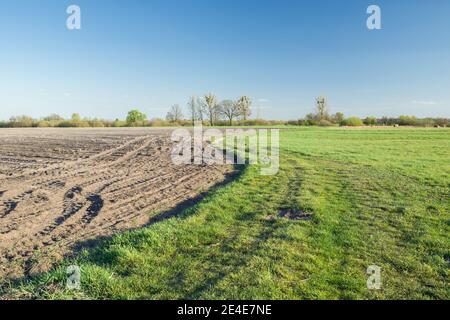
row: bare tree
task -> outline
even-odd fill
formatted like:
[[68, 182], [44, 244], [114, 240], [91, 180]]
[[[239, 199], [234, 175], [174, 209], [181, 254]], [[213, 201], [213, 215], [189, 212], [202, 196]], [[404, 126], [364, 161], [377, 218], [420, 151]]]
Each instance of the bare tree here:
[[220, 111], [224, 117], [225, 117], [229, 120], [229, 124], [232, 125], [233, 120], [241, 115], [241, 110], [239, 105], [238, 102], [237, 102], [230, 100], [225, 100], [220, 103]]
[[328, 108], [326, 98], [327, 97], [321, 96], [317, 98], [316, 99], [316, 109], [318, 120], [323, 120], [328, 118]]
[[202, 98], [197, 97], [197, 120], [201, 121], [203, 124], [204, 116], [205, 116], [204, 113], [202, 106]]
[[243, 96], [238, 99], [237, 103], [239, 107], [240, 111], [240, 115], [244, 121], [248, 119], [249, 116], [250, 118], [251, 112], [251, 106], [252, 102], [250, 98], [247, 96]]
[[199, 107], [198, 99], [194, 96], [192, 96], [189, 101], [188, 104], [188, 108], [193, 126], [195, 125], [195, 121], [198, 120], [199, 120], [202, 118], [201, 113], [201, 111]]
[[176, 104], [172, 106], [171, 107], [169, 111], [166, 116], [166, 120], [172, 122], [176, 122], [182, 119], [183, 117], [182, 111], [179, 105], [177, 104]]
[[209, 119], [210, 125], [213, 126], [216, 119], [217, 121], [219, 114], [219, 107], [217, 103], [217, 99], [215, 95], [211, 93], [205, 95], [203, 100], [202, 103], [202, 111]]

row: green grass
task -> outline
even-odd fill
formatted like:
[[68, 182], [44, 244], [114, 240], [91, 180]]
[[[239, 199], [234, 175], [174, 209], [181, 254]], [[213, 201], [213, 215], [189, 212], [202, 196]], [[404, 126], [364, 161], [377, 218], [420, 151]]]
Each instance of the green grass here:
[[[74, 260], [66, 261], [50, 273], [4, 287], [4, 294], [27, 298], [154, 299], [450, 299], [448, 286], [450, 257], [450, 191], [450, 129], [374, 129], [304, 128], [282, 131], [281, 136], [281, 169], [277, 176], [261, 176], [257, 167], [250, 166], [233, 182], [212, 192], [207, 198], [179, 216], [140, 230], [119, 235], [90, 252], [86, 251]], [[82, 291], [65, 291], [65, 266], [78, 263], [82, 270]], [[366, 270], [369, 265], [381, 266], [382, 290], [368, 290]], [[311, 220], [289, 220], [277, 216], [282, 209], [300, 210], [314, 214]]]

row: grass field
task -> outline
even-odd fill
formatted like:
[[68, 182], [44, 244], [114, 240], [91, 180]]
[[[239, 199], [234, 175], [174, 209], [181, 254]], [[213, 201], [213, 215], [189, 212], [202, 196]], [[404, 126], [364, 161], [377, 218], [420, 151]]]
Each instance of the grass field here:
[[[67, 261], [50, 273], [4, 287], [4, 294], [27, 298], [160, 299], [421, 299], [450, 299], [449, 285], [450, 243], [450, 129], [377, 129], [306, 128], [281, 131], [281, 165], [279, 175], [261, 176], [256, 166], [245, 167], [237, 179], [225, 186], [213, 191], [202, 201], [178, 216], [136, 231], [125, 233], [105, 242], [92, 251], [85, 251], [76, 259]], [[78, 264], [82, 271], [80, 292], [65, 290], [66, 265]], [[371, 265], [381, 266], [382, 290], [368, 290], [366, 268]], [[287, 210], [311, 214], [310, 219], [292, 220], [278, 216]]]

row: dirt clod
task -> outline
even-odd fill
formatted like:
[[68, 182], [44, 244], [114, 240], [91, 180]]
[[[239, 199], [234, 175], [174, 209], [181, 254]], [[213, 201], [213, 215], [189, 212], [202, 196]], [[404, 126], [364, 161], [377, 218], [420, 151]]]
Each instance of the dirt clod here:
[[306, 212], [298, 210], [286, 209], [284, 209], [279, 212], [279, 217], [285, 218], [291, 220], [308, 220], [312, 219], [313, 215], [314, 214], [310, 212]]

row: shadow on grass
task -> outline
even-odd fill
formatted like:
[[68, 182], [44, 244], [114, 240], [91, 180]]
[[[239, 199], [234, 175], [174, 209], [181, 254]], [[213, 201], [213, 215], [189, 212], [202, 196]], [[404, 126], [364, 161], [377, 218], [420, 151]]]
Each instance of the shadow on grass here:
[[[158, 223], [176, 216], [185, 218], [188, 217], [188, 209], [192, 209], [199, 203], [219, 189], [240, 178], [245, 170], [246, 165], [234, 165], [232, 171], [225, 175], [225, 179], [209, 188], [209, 189], [201, 193], [195, 197], [181, 202], [174, 207], [155, 216], [150, 218], [149, 222], [137, 228], [127, 230], [126, 232], [130, 232], [151, 226], [152, 225]], [[110, 236], [105, 236], [79, 242], [74, 245], [74, 253], [78, 253], [82, 250], [88, 248], [94, 248], [108, 244], [108, 241], [112, 239], [114, 235]], [[69, 256], [73, 258], [73, 255]]]
[[[249, 266], [252, 258], [259, 255], [266, 243], [268, 239], [273, 238], [280, 225], [275, 222], [277, 221], [264, 221], [261, 229], [245, 250], [235, 255], [231, 258], [224, 260], [221, 254], [209, 258], [212, 265], [216, 265], [220, 266], [224, 265], [233, 266], [233, 272], [236, 272]], [[205, 294], [217, 285], [229, 275], [230, 270], [219, 269], [221, 270], [215, 270], [213, 275], [209, 277], [187, 292], [185, 292], [181, 300], [206, 299]], [[232, 246], [236, 239], [238, 239], [238, 234], [222, 243], [220, 247], [220, 252], [225, 255], [231, 251], [235, 251]], [[183, 291], [182, 289], [183, 284], [177, 283], [172, 284], [175, 288], [181, 286], [179, 291]]]

